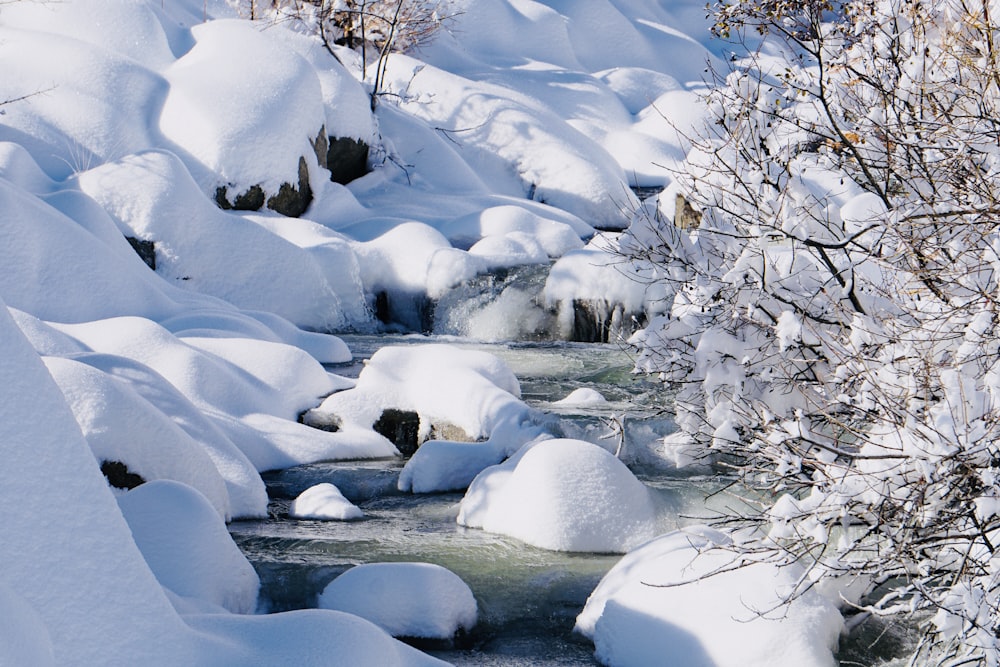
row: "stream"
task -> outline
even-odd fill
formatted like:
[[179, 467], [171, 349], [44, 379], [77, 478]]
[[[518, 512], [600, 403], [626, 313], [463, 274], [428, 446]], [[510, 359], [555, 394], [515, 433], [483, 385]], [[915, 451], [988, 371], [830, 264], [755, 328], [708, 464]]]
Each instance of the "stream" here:
[[[597, 665], [591, 642], [571, 632], [577, 615], [604, 574], [618, 561], [620, 555], [563, 553], [539, 549], [509, 538], [459, 526], [456, 521], [462, 493], [412, 495], [399, 492], [395, 486], [403, 460], [322, 462], [264, 474], [270, 498], [268, 519], [237, 521], [229, 525], [233, 537], [261, 576], [261, 613], [315, 607], [318, 595], [331, 580], [354, 565], [373, 562], [414, 561], [434, 563], [452, 570], [470, 586], [479, 606], [478, 626], [453, 642], [416, 643], [418, 647], [455, 665], [499, 665], [516, 666]], [[619, 423], [624, 434], [619, 455], [659, 498], [664, 532], [706, 515], [706, 499], [724, 484], [718, 477], [686, 473], [667, 466], [656, 452], [661, 438], [675, 429], [670, 417], [669, 397], [658, 382], [632, 374], [632, 358], [616, 345], [549, 342], [481, 344], [443, 336], [348, 336], [342, 336], [355, 355], [354, 363], [330, 367], [336, 374], [356, 377], [368, 357], [384, 345], [419, 345], [434, 342], [487, 350], [505, 360], [521, 382], [522, 398], [530, 405], [551, 415], [551, 429], [559, 435], [587, 440], [613, 450], [620, 444], [609, 424]], [[288, 517], [289, 504], [299, 493], [320, 482], [332, 482], [365, 513], [365, 520], [351, 522], [294, 520]], [[840, 648], [844, 665], [885, 664], [908, 641], [904, 632], [872, 624], [868, 624]], [[597, 407], [563, 408], [552, 404], [581, 386], [597, 390], [609, 400]], [[866, 644], [884, 637], [881, 656], [875, 656]]]

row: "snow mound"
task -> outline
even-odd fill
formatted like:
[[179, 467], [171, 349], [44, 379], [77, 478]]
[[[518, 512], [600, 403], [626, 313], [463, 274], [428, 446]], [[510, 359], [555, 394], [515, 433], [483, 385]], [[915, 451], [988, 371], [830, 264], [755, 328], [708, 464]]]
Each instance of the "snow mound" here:
[[427, 563], [373, 563], [360, 565], [350, 569], [331, 582], [319, 596], [319, 607], [352, 613], [375, 623], [394, 636], [440, 639], [450, 639], [460, 630], [470, 630], [477, 622], [477, 605], [471, 590], [456, 574], [440, 566]]
[[192, 598], [212, 604], [234, 613], [246, 614], [255, 612], [260, 581], [254, 569], [233, 541], [222, 519], [202, 495], [188, 485], [168, 480], [157, 480], [140, 485], [119, 498], [119, 505], [140, 552], [161, 585], [183, 598]]
[[214, 20], [191, 28], [196, 45], [164, 72], [171, 86], [164, 102], [159, 125], [166, 138], [177, 146], [206, 195], [214, 197], [218, 186], [232, 186], [231, 197], [242, 193], [259, 184], [267, 195], [275, 195], [283, 183], [298, 184], [299, 159], [305, 157], [315, 184], [321, 182], [313, 143], [325, 122], [322, 88], [314, 70], [307, 61], [252, 22], [237, 20]]
[[591, 388], [577, 388], [564, 398], [553, 403], [553, 405], [563, 407], [586, 407], [600, 405], [607, 403], [607, 399], [599, 392]]
[[622, 553], [654, 536], [657, 530], [657, 511], [649, 490], [614, 455], [595, 445], [579, 440], [555, 439], [540, 442], [524, 449], [505, 463], [485, 470], [474, 480], [461, 504], [458, 520], [459, 524], [513, 537], [542, 548], [565, 551]]
[[390, 346], [379, 349], [366, 363], [353, 389], [332, 394], [306, 416], [307, 422], [322, 423], [337, 417], [342, 423], [368, 429], [375, 423], [387, 408], [416, 412], [421, 418], [421, 430], [426, 436], [433, 424], [450, 424], [459, 428], [472, 439], [488, 438], [500, 425], [526, 423], [532, 412], [520, 399], [520, 386], [515, 376], [502, 360], [488, 353], [436, 344], [418, 346]]
[[330, 483], [322, 483], [313, 486], [302, 492], [292, 503], [289, 510], [289, 515], [294, 518], [303, 519], [326, 520], [350, 520], [363, 518], [364, 514], [360, 509], [344, 497], [338, 488]]
[[680, 666], [755, 667], [835, 666], [834, 654], [843, 620], [835, 605], [814, 591], [807, 591], [790, 602], [788, 609], [780, 606], [799, 582], [800, 567], [779, 567], [766, 563], [748, 563], [739, 568], [738, 556], [724, 549], [730, 538], [709, 528], [693, 527], [664, 535], [627, 554], [603, 578], [577, 619], [576, 630], [594, 640], [597, 657], [603, 664], [616, 667], [640, 667], [661, 662], [664, 655], [671, 655], [671, 664]]
[[247, 219], [221, 210], [203, 195], [180, 160], [169, 152], [151, 151], [130, 156], [79, 175], [79, 187], [102, 206], [126, 235], [154, 243], [157, 274], [174, 285], [221, 298], [241, 308], [271, 312], [303, 326], [326, 330], [345, 325], [339, 298], [313, 255]]
[[229, 498], [225, 482], [204, 448], [170, 418], [135, 391], [127, 382], [81, 362], [86, 356], [75, 359], [46, 358], [46, 365], [65, 397], [98, 462], [119, 462], [147, 481], [166, 479], [178, 481], [198, 490], [211, 504], [224, 521], [230, 518]]

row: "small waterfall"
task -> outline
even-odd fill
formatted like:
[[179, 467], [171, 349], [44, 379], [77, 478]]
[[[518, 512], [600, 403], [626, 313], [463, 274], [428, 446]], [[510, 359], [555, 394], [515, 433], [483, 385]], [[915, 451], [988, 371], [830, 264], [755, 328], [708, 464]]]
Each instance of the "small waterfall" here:
[[556, 315], [542, 304], [542, 295], [550, 265], [526, 265], [482, 274], [452, 290], [436, 302], [434, 310], [434, 334], [461, 336], [489, 342], [516, 340], [523, 341], [551, 340], [558, 337]]

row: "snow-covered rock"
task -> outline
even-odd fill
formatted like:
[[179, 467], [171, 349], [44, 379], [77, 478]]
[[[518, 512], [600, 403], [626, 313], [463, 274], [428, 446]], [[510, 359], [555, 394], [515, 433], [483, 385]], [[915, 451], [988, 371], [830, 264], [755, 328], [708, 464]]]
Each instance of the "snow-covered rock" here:
[[308, 488], [295, 498], [289, 509], [289, 515], [294, 518], [301, 519], [328, 520], [350, 520], [363, 518], [364, 514], [359, 508], [348, 500], [335, 485], [328, 483], [321, 483]]
[[831, 667], [836, 664], [833, 653], [844, 621], [834, 603], [811, 589], [790, 597], [800, 584], [801, 568], [793, 565], [782, 568], [763, 562], [743, 562], [740, 556], [724, 549], [730, 542], [728, 536], [706, 527], [691, 527], [659, 537], [627, 554], [601, 581], [578, 618], [575, 630], [594, 640], [598, 660], [612, 667], [640, 667], [660, 662], [665, 655], [671, 656], [671, 664], [686, 667], [713, 665], [719, 667]]
[[394, 636], [439, 639], [450, 639], [460, 630], [469, 630], [476, 624], [478, 611], [476, 601], [469, 587], [454, 573], [440, 566], [427, 563], [371, 563], [354, 567], [333, 580], [321, 593], [318, 603], [321, 608], [339, 610], [358, 615], [378, 625]]
[[137, 546], [159, 583], [178, 596], [198, 600], [234, 613], [247, 614], [256, 610], [260, 581], [252, 566], [233, 541], [223, 521], [204, 497], [193, 488], [179, 482], [164, 480], [155, 480], [136, 487], [119, 498], [118, 503]]
[[458, 519], [460, 524], [510, 536], [539, 547], [562, 551], [605, 552], [624, 552], [657, 534], [657, 508], [649, 490], [611, 453], [595, 445], [579, 440], [553, 439], [528, 446], [503, 464], [486, 469], [474, 480], [462, 502]]

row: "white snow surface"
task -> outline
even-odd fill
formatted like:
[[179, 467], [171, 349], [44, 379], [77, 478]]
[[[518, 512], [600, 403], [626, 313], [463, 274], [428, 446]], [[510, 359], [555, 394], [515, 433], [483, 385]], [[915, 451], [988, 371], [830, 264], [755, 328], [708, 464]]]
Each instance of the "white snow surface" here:
[[319, 597], [319, 608], [338, 610], [358, 615], [378, 625], [394, 636], [442, 639], [451, 639], [459, 629], [469, 630], [476, 624], [478, 612], [476, 601], [469, 586], [450, 570], [435, 564], [398, 562], [362, 564], [349, 569], [327, 585]]
[[164, 480], [154, 480], [141, 485], [119, 497], [118, 502], [133, 537], [146, 562], [161, 585], [180, 597], [199, 600], [234, 613], [247, 614], [256, 610], [260, 581], [253, 567], [232, 540], [223, 520], [203, 495], [191, 487], [179, 482]]
[[584, 441], [567, 439], [550, 439], [527, 446], [502, 464], [488, 468], [478, 475], [469, 488], [461, 504], [458, 522], [463, 525], [510, 536], [539, 547], [560, 551], [622, 553], [651, 538], [658, 532], [657, 509], [649, 489], [633, 475], [623, 463], [605, 449]]
[[836, 665], [834, 654], [843, 620], [835, 604], [811, 589], [792, 600], [787, 608], [779, 605], [790, 597], [802, 572], [797, 566], [780, 568], [765, 562], [749, 563], [737, 568], [739, 556], [725, 550], [729, 537], [710, 528], [693, 526], [658, 537], [625, 555], [603, 578], [577, 619], [576, 630], [594, 641], [598, 660], [612, 667], [637, 667], [660, 663], [666, 654], [677, 667], [712, 665], [719, 667], [819, 667]]
[[289, 509], [289, 515], [294, 518], [303, 519], [328, 520], [349, 520], [363, 518], [364, 514], [358, 507], [345, 498], [339, 489], [331, 483], [320, 483], [305, 490], [294, 499]]

